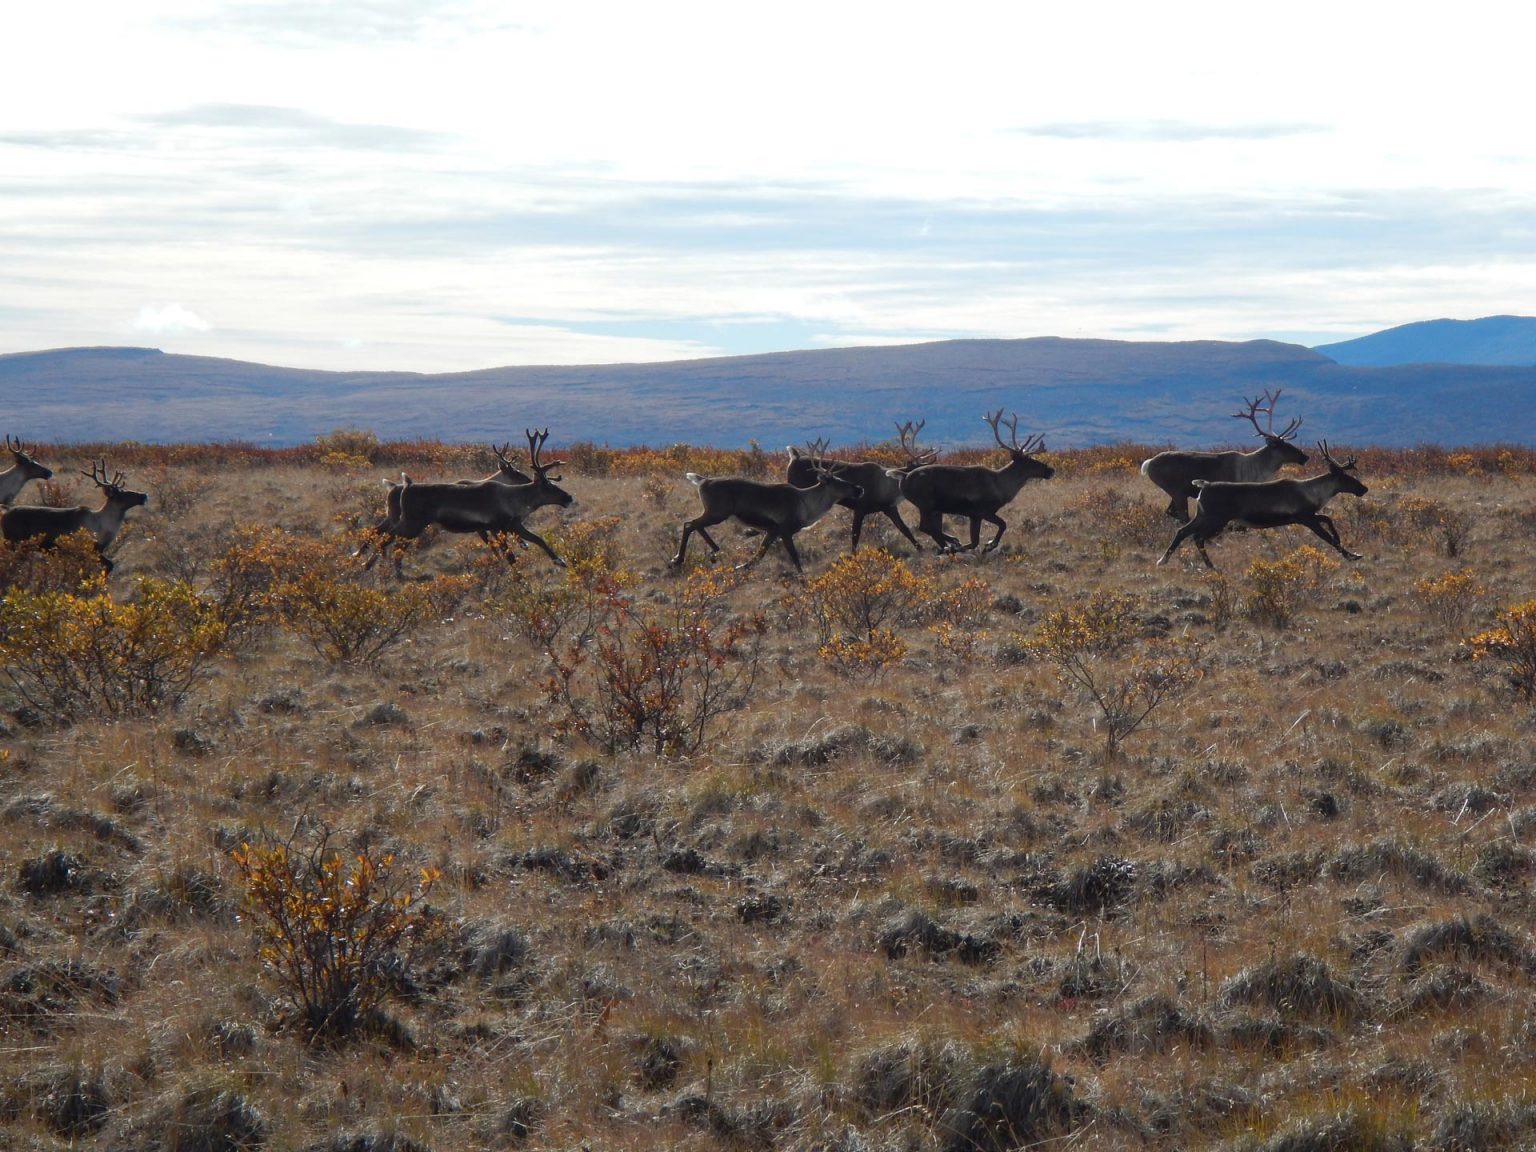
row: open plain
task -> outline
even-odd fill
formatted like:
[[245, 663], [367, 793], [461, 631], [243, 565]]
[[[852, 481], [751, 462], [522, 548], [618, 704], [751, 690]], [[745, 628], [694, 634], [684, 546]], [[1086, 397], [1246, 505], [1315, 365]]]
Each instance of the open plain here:
[[[804, 577], [775, 549], [741, 574], [757, 543], [722, 524], [722, 558], [667, 566], [699, 495], [683, 474], [783, 476], [777, 453], [559, 447], [572, 506], [528, 518], [570, 566], [528, 549], [510, 566], [473, 536], [430, 533], [404, 556], [405, 580], [351, 558], [402, 468], [418, 481], [485, 475], [488, 451], [340, 433], [287, 452], [217, 445], [36, 446], [56, 477], [22, 492], [20, 503], [96, 502], [78, 473], [100, 458], [150, 497], [127, 517], [103, 594], [86, 555], [5, 552], [0, 568], [0, 1149], [510, 1149], [1494, 1149], [1536, 1144], [1536, 684], [1513, 609], [1536, 598], [1536, 455], [1524, 449], [1354, 451], [1370, 494], [1329, 505], [1352, 564], [1299, 528], [1229, 533], [1212, 544], [1213, 575], [1190, 548], [1155, 566], [1174, 529], [1133, 445], [1044, 454], [1057, 471], [1002, 510], [1010, 528], [993, 554], [920, 555], [879, 516], [848, 562], [848, 513], [838, 508], [797, 537]], [[352, 951], [315, 952], [314, 922]]]

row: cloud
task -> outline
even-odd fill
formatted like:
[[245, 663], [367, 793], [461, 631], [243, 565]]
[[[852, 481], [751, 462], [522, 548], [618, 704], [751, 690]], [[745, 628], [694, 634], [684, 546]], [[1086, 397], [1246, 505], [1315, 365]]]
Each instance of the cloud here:
[[226, 4], [197, 15], [165, 19], [166, 26], [185, 28], [195, 32], [248, 38], [306, 48], [334, 45], [409, 43], [428, 35], [454, 31], [463, 36], [485, 29], [488, 21], [476, 16], [474, 6], [459, 0], [338, 0], [318, 5], [309, 0], [251, 0], [241, 3]]
[[161, 128], [231, 130], [267, 137], [270, 141], [324, 148], [398, 152], [414, 152], [440, 145], [451, 139], [450, 135], [387, 125], [343, 122], [292, 107], [233, 103], [205, 103], [185, 107], [174, 111], [143, 116], [141, 122]]
[[209, 331], [212, 327], [206, 320], [177, 303], [158, 305], [144, 305], [130, 325], [131, 330], [158, 334], [174, 334]]
[[1119, 120], [1059, 122], [1021, 126], [1013, 130], [1019, 135], [1070, 140], [1101, 140], [1125, 142], [1174, 143], [1213, 140], [1269, 140], [1287, 137], [1322, 134], [1332, 131], [1326, 124], [1303, 122], [1265, 122], [1223, 124], [1170, 120]]

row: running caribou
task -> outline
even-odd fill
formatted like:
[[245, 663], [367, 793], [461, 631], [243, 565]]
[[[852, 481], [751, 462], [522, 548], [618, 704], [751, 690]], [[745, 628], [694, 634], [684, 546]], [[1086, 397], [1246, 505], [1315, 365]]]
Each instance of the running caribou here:
[[[1270, 480], [1286, 464], [1306, 464], [1308, 454], [1292, 442], [1301, 424], [1300, 418], [1293, 418], [1285, 429], [1277, 434], [1273, 429], [1274, 411], [1282, 390], [1277, 389], [1271, 394], [1267, 388], [1259, 398], [1245, 401], [1246, 410], [1231, 414], [1233, 418], [1249, 420], [1264, 445], [1252, 452], [1227, 451], [1211, 452], [1187, 451], [1165, 451], [1143, 461], [1140, 472], [1171, 497], [1166, 515], [1183, 523], [1189, 520], [1188, 501], [1196, 495], [1195, 486], [1198, 481], [1231, 482], [1258, 482]], [[1261, 428], [1256, 417], [1261, 412], [1267, 416], [1267, 426]]]
[[1280, 479], [1254, 483], [1193, 481], [1197, 491], [1195, 515], [1179, 528], [1158, 564], [1164, 564], [1186, 538], [1192, 538], [1207, 567], [1215, 568], [1204, 545], [1231, 524], [1263, 529], [1293, 524], [1304, 525], [1350, 561], [1362, 558], [1344, 547], [1331, 518], [1321, 512], [1324, 506], [1341, 491], [1360, 497], [1369, 490], [1354, 474], [1356, 460], [1352, 457], [1340, 464], [1330, 453], [1326, 441], [1318, 441], [1318, 448], [1330, 471], [1308, 479]]
[[821, 459], [828, 442], [819, 440], [810, 445], [810, 453], [805, 453], [792, 445], [787, 448], [789, 458], [786, 481], [797, 487], [810, 487], [818, 481], [818, 461], [841, 478], [852, 481], [862, 490], [861, 496], [841, 498], [837, 503], [853, 511], [851, 552], [857, 552], [865, 518], [873, 513], [883, 513], [919, 552], [922, 547], [898, 511], [902, 497], [900, 478], [913, 469], [932, 462], [937, 453], [936, 449], [917, 451], [916, 438], [925, 421], [897, 423], [900, 444], [908, 459], [906, 464], [894, 470], [878, 462], [850, 462]]
[[[460, 487], [490, 482], [511, 486], [530, 484], [534, 479], [514, 465], [507, 454], [510, 447], [510, 443], [498, 447], [493, 444], [491, 449], [497, 461], [497, 469], [480, 480], [465, 479], [453, 482]], [[400, 519], [400, 494], [404, 488], [413, 484], [411, 478], [402, 471], [399, 481], [383, 480], [388, 487], [385, 516], [373, 527], [374, 534], [388, 534], [390, 527]], [[439, 527], [446, 531], [459, 533], [476, 532], [488, 546], [491, 532], [513, 533], [510, 524], [489, 525], [472, 522], [451, 522], [439, 520]], [[518, 536], [518, 542], [523, 548], [527, 547], [527, 539]], [[359, 556], [368, 547], [365, 543], [353, 556]]]
[[765, 483], [739, 477], [709, 478], [691, 472], [684, 474], [698, 489], [703, 511], [698, 516], [685, 522], [676, 555], [668, 562], [672, 567], [683, 564], [689, 540], [696, 531], [716, 556], [721, 549], [706, 529], [733, 517], [763, 534], [762, 544], [754, 557], [735, 567], [746, 568], [760, 560], [775, 540], [781, 540], [797, 571], [804, 572], [800, 557], [793, 543], [793, 536], [825, 515], [838, 502], [862, 497], [861, 486], [825, 467], [813, 453], [816, 483], [808, 488], [788, 483]]
[[0, 506], [9, 507], [29, 480], [49, 480], [53, 474], [51, 469], [39, 463], [30, 456], [20, 440], [7, 433], [6, 448], [13, 454], [14, 466], [0, 473]]
[[0, 537], [11, 543], [36, 540], [44, 547], [51, 547], [61, 538], [83, 529], [91, 534], [105, 571], [109, 574], [115, 566], [106, 553], [120, 532], [126, 514], [130, 509], [147, 503], [147, 494], [126, 488], [124, 473], [118, 472], [108, 481], [104, 461], [97, 461], [89, 473], [82, 472], [102, 490], [106, 498], [103, 508], [93, 509], [83, 505], [63, 508], [27, 505], [11, 507], [0, 514]]
[[[436, 525], [452, 533], [478, 532], [488, 542], [490, 533], [508, 533], [540, 547], [558, 567], [566, 565], [545, 540], [526, 527], [523, 520], [537, 508], [548, 505], [569, 506], [574, 499], [556, 483], [562, 478], [548, 474], [566, 461], [541, 461], [541, 451], [548, 437], [548, 429], [537, 432], [525, 430], [534, 477], [525, 483], [510, 483], [502, 472], [511, 466], [500, 450], [498, 474], [483, 480], [417, 484], [404, 475], [396, 493], [391, 493], [391, 510], [398, 508], [396, 516], [387, 516], [377, 529], [381, 539], [364, 567], [365, 572], [394, 544], [396, 574], [403, 577], [402, 552], [406, 541], [417, 538], [428, 526]], [[502, 553], [510, 564], [514, 562], [511, 552]]]
[[[1014, 413], [1006, 423], [1011, 433], [1007, 443], [1001, 438], [1002, 409], [983, 418], [990, 426], [997, 443], [1009, 453], [1009, 462], [998, 470], [980, 464], [971, 466], [926, 464], [902, 475], [900, 470], [890, 470], [887, 475], [898, 478], [902, 495], [919, 510], [919, 529], [935, 540], [941, 553], [977, 549], [982, 521], [996, 526], [996, 533], [983, 550], [992, 552], [998, 545], [1007, 525], [998, 513], [1030, 479], [1050, 479], [1055, 470], [1034, 456], [1044, 448], [1043, 436], [1029, 436], [1021, 445], [1017, 435], [1018, 416]], [[944, 531], [943, 518], [947, 514], [970, 518], [970, 542], [968, 547]]]

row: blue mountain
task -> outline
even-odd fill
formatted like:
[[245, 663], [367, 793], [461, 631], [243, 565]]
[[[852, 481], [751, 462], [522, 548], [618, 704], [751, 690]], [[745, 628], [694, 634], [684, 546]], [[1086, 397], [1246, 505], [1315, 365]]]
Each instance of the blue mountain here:
[[1014, 340], [957, 340], [895, 346], [810, 350], [667, 363], [504, 367], [457, 373], [335, 372], [287, 368], [138, 348], [80, 348], [0, 355], [0, 429], [34, 442], [247, 442], [276, 445], [304, 442], [338, 429], [365, 429], [385, 440], [516, 441], [525, 427], [549, 427], [556, 442], [662, 446], [677, 442], [744, 448], [751, 440], [770, 448], [826, 436], [838, 447], [890, 439], [898, 421], [926, 419], [923, 442], [940, 447], [991, 443], [983, 415], [998, 408], [1020, 414], [1020, 433], [1044, 433], [1049, 449], [1119, 442], [1180, 446], [1252, 445], [1254, 429], [1231, 415], [1262, 390], [1283, 390], [1278, 421], [1303, 417], [1302, 440], [1324, 437], [1342, 447], [1536, 443], [1536, 367], [1433, 363], [1367, 367], [1341, 364], [1320, 351], [1276, 341], [1131, 342], [1046, 337]]
[[1414, 364], [1509, 366], [1536, 366], [1536, 318], [1505, 315], [1469, 320], [1440, 319], [1403, 325], [1352, 340], [1318, 346], [1314, 350], [1345, 366], [1378, 367]]

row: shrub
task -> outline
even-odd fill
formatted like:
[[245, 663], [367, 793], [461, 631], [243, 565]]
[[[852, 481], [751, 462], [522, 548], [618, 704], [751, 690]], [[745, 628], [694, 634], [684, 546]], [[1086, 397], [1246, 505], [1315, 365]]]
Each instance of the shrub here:
[[297, 541], [281, 529], [267, 525], [246, 524], [230, 529], [225, 549], [211, 563], [208, 595], [219, 607], [222, 616], [230, 630], [231, 643], [237, 647], [245, 645], [277, 620], [277, 606], [273, 591], [283, 580], [304, 569], [317, 543]]
[[[1085, 492], [1071, 503], [1065, 518], [1071, 522], [1092, 524], [1095, 528], [1092, 538], [1101, 558], [1112, 559], [1119, 555], [1123, 547], [1146, 549], [1162, 547], [1166, 539], [1162, 509], [1144, 501], [1127, 497], [1114, 488], [1102, 487]], [[1135, 470], [1129, 461], [1113, 459], [1093, 464], [1089, 470], [1096, 472]]]
[[231, 856], [246, 889], [244, 907], [258, 935], [260, 957], [295, 1011], [302, 1029], [312, 1037], [343, 1038], [355, 1032], [383, 1002], [392, 980], [408, 968], [421, 949], [441, 934], [441, 924], [426, 902], [439, 873], [428, 867], [409, 880], [397, 873], [393, 855], [364, 848], [348, 862], [331, 847], [331, 831], [323, 828], [307, 848], [290, 842], [265, 845], [242, 844]]
[[1471, 528], [1471, 519], [1463, 512], [1450, 508], [1436, 500], [1414, 497], [1405, 497], [1399, 503], [1399, 511], [1415, 532], [1434, 543], [1443, 556], [1454, 559], [1463, 553]]
[[933, 594], [931, 582], [913, 574], [905, 564], [882, 549], [867, 549], [841, 558], [785, 602], [792, 613], [811, 621], [820, 642], [819, 656], [846, 674], [876, 675], [904, 656], [906, 648], [891, 625], [919, 620]]
[[1337, 562], [1316, 548], [1305, 545], [1276, 561], [1254, 560], [1246, 573], [1250, 591], [1245, 604], [1248, 617], [1255, 622], [1282, 629], [1289, 625], [1306, 597], [1319, 587], [1325, 575], [1337, 567]]
[[487, 560], [495, 563], [504, 583], [487, 606], [491, 612], [506, 616], [538, 650], [548, 652], [562, 639], [577, 644], [585, 643], [612, 617], [626, 591], [635, 584], [637, 577], [619, 564], [617, 541], [620, 518], [611, 517], [581, 522], [550, 533], [551, 543], [566, 562], [564, 569], [541, 564], [508, 566], [493, 549], [485, 551]]
[[377, 436], [370, 431], [355, 429], [339, 429], [316, 438], [314, 442], [314, 458], [324, 466], [337, 468], [357, 468], [369, 466], [379, 458], [381, 446]]
[[962, 658], [972, 653], [977, 630], [990, 608], [990, 587], [981, 579], [972, 579], [942, 592], [934, 578], [915, 575], [906, 564], [883, 549], [867, 549], [838, 559], [825, 572], [785, 599], [784, 607], [793, 618], [808, 620], [816, 630], [819, 656], [846, 675], [876, 676], [903, 658], [907, 649], [895, 626], [929, 623], [943, 650]]
[[0, 541], [0, 592], [13, 587], [35, 591], [79, 592], [89, 587], [99, 590], [105, 589], [101, 581], [103, 567], [93, 536], [83, 529], [60, 539], [50, 546], [37, 539], [13, 543]]
[[1122, 741], [1136, 731], [1160, 705], [1181, 695], [1201, 679], [1200, 650], [1190, 642], [1140, 638], [1140, 601], [1129, 595], [1098, 592], [1079, 603], [1058, 608], [1048, 613], [1036, 630], [1031, 645], [1040, 656], [1055, 665], [1060, 678], [1077, 688], [1096, 708], [1103, 722], [1107, 753], [1114, 755]]
[[1464, 642], [1475, 660], [1496, 660], [1505, 663], [1508, 683], [1518, 695], [1527, 700], [1536, 699], [1536, 600], [1530, 600], [1503, 610], [1495, 627], [1475, 635]]
[[254, 588], [270, 574], [273, 581], [266, 596], [282, 621], [330, 663], [370, 666], [388, 649], [432, 619], [450, 613], [475, 582], [472, 575], [440, 575], [428, 581], [399, 585], [388, 591], [360, 584], [354, 570], [324, 541], [288, 541], [281, 557], [274, 557], [276, 569], [266, 570], [260, 554], [249, 558], [241, 577], [250, 579]]
[[767, 627], [760, 613], [729, 617], [724, 600], [744, 577], [701, 569], [690, 573], [679, 592], [658, 607], [644, 609], [616, 600], [612, 618], [598, 628], [590, 643], [568, 640], [559, 653], [550, 653], [553, 671], [545, 686], [548, 699], [565, 713], [561, 726], [611, 751], [646, 747], [658, 755], [676, 755], [696, 751], [719, 715], [741, 706], [749, 698], [756, 675], [761, 638]]
[[105, 594], [101, 576], [81, 593], [13, 589], [0, 600], [0, 666], [13, 688], [32, 706], [65, 720], [88, 716], [118, 717], [153, 713], [179, 704], [213, 658], [225, 649], [228, 631], [216, 605], [199, 598], [187, 584], [148, 578], [139, 581], [135, 600], [120, 604]]
[[1209, 599], [1208, 606], [1210, 623], [1218, 630], [1225, 628], [1237, 614], [1238, 606], [1238, 593], [1232, 582], [1220, 572], [1210, 571], [1201, 576], [1201, 583]]
[[1427, 577], [1416, 581], [1413, 587], [1414, 598], [1421, 610], [1448, 630], [1458, 629], [1477, 608], [1486, 594], [1486, 590], [1469, 568], [1435, 577]]

